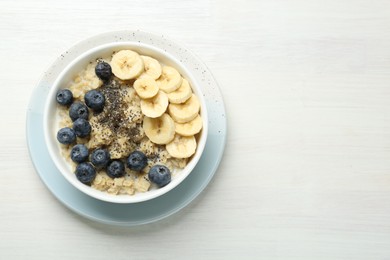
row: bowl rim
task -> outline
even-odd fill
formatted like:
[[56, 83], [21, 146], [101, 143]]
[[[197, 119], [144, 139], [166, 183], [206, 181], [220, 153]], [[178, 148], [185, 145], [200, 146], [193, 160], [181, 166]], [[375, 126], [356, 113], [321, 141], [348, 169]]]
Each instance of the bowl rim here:
[[[108, 202], [125, 204], [128, 203], [137, 203], [150, 200], [161, 196], [178, 186], [192, 171], [195, 167], [203, 153], [204, 148], [206, 144], [208, 135], [208, 114], [205, 99], [199, 86], [199, 81], [196, 80], [191, 72], [175, 57], [166, 51], [152, 45], [133, 41], [127, 41], [123, 42], [113, 42], [102, 44], [87, 50], [79, 55], [65, 66], [65, 68], [59, 73], [50, 89], [44, 106], [43, 125], [45, 144], [48, 149], [51, 158], [57, 168], [68, 182], [77, 189], [87, 195], [96, 199]], [[54, 146], [60, 146], [50, 132], [49, 119], [50, 109], [52, 105], [57, 103], [54, 100], [54, 96], [57, 90], [61, 88], [59, 85], [72, 68], [80, 62], [87, 60], [92, 61], [91, 55], [95, 55], [95, 58], [99, 57], [99, 52], [112, 48], [123, 46], [123, 49], [127, 48], [146, 49], [163, 57], [175, 64], [174, 66], [181, 74], [185, 74], [190, 83], [193, 90], [196, 94], [200, 103], [203, 126], [202, 131], [197, 143], [197, 149], [195, 154], [185, 168], [181, 169], [179, 175], [175, 177], [175, 181], [161, 188], [143, 193], [140, 196], [123, 194], [119, 195], [112, 195], [83, 184], [70, 174], [69, 167], [63, 166], [67, 163], [61, 155], [59, 148], [56, 153]]]

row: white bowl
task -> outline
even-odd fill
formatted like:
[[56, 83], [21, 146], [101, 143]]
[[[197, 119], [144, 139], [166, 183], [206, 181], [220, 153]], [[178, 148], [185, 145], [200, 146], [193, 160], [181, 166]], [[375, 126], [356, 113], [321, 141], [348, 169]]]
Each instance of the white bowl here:
[[[174, 57], [165, 51], [150, 45], [132, 42], [114, 42], [90, 49], [71, 62], [60, 74], [54, 83], [49, 92], [48, 98], [45, 104], [43, 125], [45, 140], [51, 158], [64, 177], [77, 189], [91, 197], [104, 201], [116, 203], [135, 203], [149, 200], [161, 196], [177, 186], [190, 174], [199, 160], [205, 147], [208, 130], [208, 122], [207, 111], [204, 97], [199, 87], [199, 83], [183, 65]], [[162, 63], [176, 68], [181, 74], [185, 78], [189, 81], [195, 94], [199, 99], [201, 108], [200, 112], [203, 122], [203, 129], [199, 135], [197, 149], [185, 168], [176, 173], [169, 184], [161, 188], [150, 190], [144, 193], [137, 193], [133, 195], [113, 195], [97, 190], [78, 181], [74, 172], [72, 172], [70, 165], [61, 154], [61, 149], [56, 137], [57, 132], [59, 128], [57, 117], [57, 110], [56, 95], [57, 91], [65, 86], [81, 71], [86, 68], [88, 63], [100, 57], [109, 57], [113, 51], [118, 51], [125, 49], [131, 49], [143, 55], [147, 55], [153, 57]]]

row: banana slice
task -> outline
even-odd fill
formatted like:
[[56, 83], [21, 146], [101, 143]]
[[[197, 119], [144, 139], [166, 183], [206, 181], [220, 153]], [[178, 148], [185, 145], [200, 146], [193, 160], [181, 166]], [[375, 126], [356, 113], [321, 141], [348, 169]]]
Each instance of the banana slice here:
[[121, 50], [113, 55], [111, 62], [111, 66], [113, 74], [120, 79], [127, 80], [135, 78], [141, 74], [144, 70], [144, 63], [139, 54], [133, 51], [129, 50]]
[[160, 77], [157, 80], [158, 85], [160, 89], [167, 93], [174, 91], [180, 87], [182, 82], [182, 78], [178, 71], [175, 69], [169, 66], [164, 66], [162, 69], [162, 73]]
[[143, 128], [147, 137], [154, 143], [157, 144], [165, 144], [170, 143], [173, 139], [175, 135], [175, 125], [173, 120], [168, 114], [164, 113], [161, 117], [155, 118], [145, 117], [143, 123]]
[[167, 94], [169, 99], [170, 103], [173, 103], [178, 104], [183, 103], [188, 100], [191, 96], [192, 94], [192, 90], [187, 80], [183, 78], [182, 81], [181, 86], [176, 90]]
[[185, 123], [175, 123], [175, 129], [176, 133], [181, 135], [184, 136], [192, 136], [200, 132], [203, 126], [203, 124], [202, 119], [200, 115], [197, 115], [192, 121]]
[[194, 136], [191, 136], [187, 137], [176, 134], [173, 140], [173, 141], [166, 145], [166, 149], [169, 154], [173, 157], [178, 158], [187, 158], [191, 156], [195, 153], [197, 145], [196, 141]]
[[197, 98], [193, 93], [190, 98], [185, 102], [181, 104], [169, 104], [169, 105], [168, 109], [169, 113], [176, 123], [185, 123], [190, 121], [194, 119], [198, 114], [200, 108], [200, 104]]
[[140, 75], [140, 79], [141, 78], [145, 76], [149, 76], [156, 80], [157, 79], [161, 76], [162, 70], [162, 68], [160, 64], [157, 60], [152, 58], [148, 56], [141, 56], [143, 55], [139, 56], [143, 59], [144, 65], [144, 72]]
[[155, 80], [149, 76], [145, 76], [141, 78], [139, 78], [134, 82], [133, 86], [135, 90], [140, 97], [144, 99], [152, 98], [153, 97], [158, 93], [159, 89]]
[[140, 101], [141, 110], [144, 115], [148, 117], [155, 118], [160, 117], [166, 110], [169, 104], [167, 95], [162, 91], [158, 91], [157, 95], [152, 98], [148, 99], [144, 99]]

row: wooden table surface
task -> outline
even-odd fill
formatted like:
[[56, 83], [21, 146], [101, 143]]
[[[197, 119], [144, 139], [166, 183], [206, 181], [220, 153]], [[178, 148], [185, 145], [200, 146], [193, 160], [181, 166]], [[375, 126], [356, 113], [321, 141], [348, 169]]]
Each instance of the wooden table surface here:
[[[390, 259], [390, 1], [371, 0], [307, 0], [181, 1], [177, 0], [97, 1], [1, 0], [0, 5], [0, 71], [1, 83], [0, 108], [2, 120], [0, 155], [1, 176], [0, 187], [0, 259], [386, 259]], [[160, 32], [185, 44], [205, 62], [219, 82], [226, 106], [228, 122], [228, 137], [224, 157], [215, 177], [203, 193], [186, 208], [173, 216], [152, 224], [130, 228], [107, 226], [86, 219], [67, 209], [49, 192], [36, 173], [29, 157], [25, 133], [25, 119], [27, 104], [37, 81], [52, 61], [76, 42], [99, 33], [122, 29], [138, 29]]]

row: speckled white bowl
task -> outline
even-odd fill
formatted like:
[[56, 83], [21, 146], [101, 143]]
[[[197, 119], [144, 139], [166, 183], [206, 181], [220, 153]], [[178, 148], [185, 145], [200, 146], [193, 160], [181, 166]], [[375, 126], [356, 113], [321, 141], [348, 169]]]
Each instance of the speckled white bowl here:
[[[183, 65], [174, 57], [165, 51], [150, 45], [136, 42], [114, 42], [90, 49], [71, 62], [60, 74], [51, 88], [44, 109], [44, 114], [43, 125], [45, 140], [51, 158], [66, 180], [79, 190], [88, 195], [99, 200], [116, 203], [135, 203], [149, 200], [160, 196], [170, 191], [182, 182], [191, 172], [200, 159], [206, 143], [208, 128], [208, 119], [206, 105], [199, 83]], [[107, 57], [111, 55], [113, 51], [118, 51], [125, 49], [131, 49], [143, 55], [147, 55], [155, 58], [164, 64], [176, 68], [190, 83], [194, 92], [199, 99], [201, 107], [200, 112], [203, 122], [203, 129], [199, 135], [197, 148], [196, 152], [185, 168], [181, 170], [177, 170], [170, 183], [164, 187], [152, 189], [144, 193], [137, 193], [134, 195], [111, 195], [105, 192], [102, 192], [85, 185], [78, 181], [68, 162], [61, 156], [61, 149], [56, 137], [57, 132], [59, 128], [57, 119], [56, 98], [57, 91], [67, 85], [72, 79], [77, 74], [85, 68], [89, 62], [95, 60], [100, 57]]]

